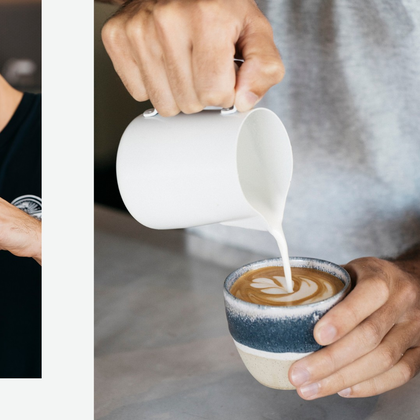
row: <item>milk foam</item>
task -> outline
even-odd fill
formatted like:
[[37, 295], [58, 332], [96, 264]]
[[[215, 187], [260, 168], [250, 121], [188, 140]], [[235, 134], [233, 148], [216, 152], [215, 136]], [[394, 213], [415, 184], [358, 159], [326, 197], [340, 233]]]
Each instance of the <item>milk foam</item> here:
[[292, 267], [292, 292], [288, 292], [284, 268], [280, 266], [267, 266], [244, 273], [231, 287], [230, 291], [233, 295], [242, 300], [262, 305], [285, 306], [292, 306], [312, 303], [320, 301], [336, 295], [344, 286], [343, 282], [331, 274], [310, 268], [306, 268]]
[[[309, 296], [316, 296], [316, 298], [306, 300], [307, 304], [313, 301], [317, 301], [325, 299], [333, 295], [334, 291], [330, 283], [325, 283], [325, 289], [319, 294], [319, 284], [311, 279], [304, 277], [301, 278], [302, 282], [299, 289], [295, 292], [288, 292], [287, 287], [287, 278], [280, 276], [272, 276], [277, 280], [277, 284], [271, 279], [262, 277], [252, 280], [251, 287], [259, 289], [263, 293], [267, 294], [267, 300], [274, 302], [291, 302], [303, 299]], [[294, 283], [292, 279], [292, 284], [294, 287]]]

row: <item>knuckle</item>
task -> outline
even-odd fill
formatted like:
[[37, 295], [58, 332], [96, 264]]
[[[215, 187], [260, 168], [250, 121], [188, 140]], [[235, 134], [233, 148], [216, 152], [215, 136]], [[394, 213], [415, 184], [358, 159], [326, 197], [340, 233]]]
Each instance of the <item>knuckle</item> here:
[[144, 36], [144, 32], [142, 22], [138, 19], [134, 18], [127, 21], [125, 28], [126, 33], [128, 38], [132, 40], [136, 40], [138, 42], [142, 40]]
[[403, 382], [405, 383], [409, 381], [416, 375], [417, 371], [414, 365], [411, 364], [404, 360], [400, 362], [400, 374]]
[[327, 368], [326, 371], [328, 372], [332, 372], [336, 371], [337, 366], [336, 360], [332, 351], [329, 351], [328, 346], [325, 350], [323, 357], [323, 365], [328, 367]]
[[283, 78], [285, 74], [285, 70], [284, 66], [282, 62], [278, 60], [274, 61], [272, 61], [267, 67], [266, 71], [271, 79], [273, 83], [279, 83]]
[[410, 306], [416, 302], [419, 298], [419, 289], [418, 285], [411, 281], [406, 281], [400, 286], [403, 301]]
[[134, 99], [139, 102], [145, 101], [149, 98], [147, 92], [144, 88], [139, 88], [138, 84], [137, 84], [132, 80], [131, 80], [123, 73], [117, 71], [123, 84], [129, 93], [133, 98]]
[[375, 322], [368, 319], [361, 325], [362, 329], [362, 339], [366, 347], [370, 349], [376, 348], [382, 339], [382, 333], [380, 325]]
[[180, 109], [177, 107], [156, 107], [157, 110], [160, 115], [164, 117], [172, 117], [176, 115], [180, 112]]
[[111, 19], [102, 27], [101, 32], [101, 37], [106, 47], [107, 46], [115, 44], [118, 40], [119, 40], [121, 32], [121, 27], [118, 25]]
[[[352, 325], [354, 326], [360, 324], [361, 321], [358, 309], [353, 305], [347, 305], [346, 308], [345, 315], [346, 321], [348, 325]], [[340, 325], [340, 323], [337, 324]]]
[[279, 57], [271, 57], [273, 58], [266, 59], [261, 61], [260, 66], [261, 69], [265, 78], [267, 78], [271, 83], [276, 84], [280, 82], [283, 78], [285, 74], [285, 69], [283, 63]]
[[413, 321], [415, 325], [420, 325], [420, 308], [416, 308], [412, 310], [411, 317], [410, 317]]
[[226, 11], [222, 10], [221, 3], [213, 1], [212, 1], [199, 0], [195, 2], [195, 14], [199, 17], [203, 18], [204, 19], [208, 19], [214, 17], [220, 17], [223, 12], [225, 12]]
[[167, 3], [157, 2], [154, 7], [153, 12], [153, 17], [156, 25], [161, 29], [165, 29], [172, 25], [177, 19], [178, 12], [179, 10], [179, 6], [177, 2]]
[[381, 267], [383, 264], [384, 262], [385, 261], [377, 257], [372, 257], [372, 256], [370, 257], [364, 257], [360, 259], [364, 260], [371, 265], [376, 265], [374, 266]]
[[269, 21], [266, 17], [257, 6], [255, 9], [254, 21], [255, 25], [257, 25], [263, 30], [270, 36], [273, 37], [273, 33], [274, 33], [273, 29]]
[[347, 387], [347, 376], [344, 376], [343, 372], [339, 371], [334, 374], [334, 375], [330, 377], [331, 379], [327, 381], [327, 387], [331, 389], [336, 389], [338, 390], [343, 389]]
[[227, 96], [225, 92], [212, 89], [213, 90], [207, 90], [200, 92], [199, 97], [200, 102], [206, 106], [219, 106], [225, 102], [227, 98]]
[[363, 257], [355, 259], [354, 259], [347, 263], [346, 266], [346, 267], [355, 269], [358, 267], [364, 267], [368, 266], [368, 262], [367, 260], [371, 257]]
[[371, 281], [374, 287], [376, 296], [380, 301], [384, 303], [389, 299], [390, 293], [389, 286], [385, 279], [381, 276], [377, 277], [377, 276], [371, 278]]
[[137, 101], [139, 102], [143, 102], [149, 99], [148, 94], [142, 91], [131, 91], [130, 93], [133, 98]]
[[355, 265], [353, 264], [358, 265], [364, 268], [368, 268], [372, 271], [378, 271], [379, 268], [383, 266], [384, 260], [382, 260], [376, 257], [362, 257], [353, 260], [348, 264]]
[[181, 106], [180, 107], [181, 111], [185, 114], [192, 114], [197, 113], [203, 110], [203, 106], [202, 105], [198, 103], [196, 104], [189, 103]]
[[[368, 395], [377, 395], [381, 393], [381, 388], [382, 390], [383, 385], [378, 378], [379, 377], [375, 377], [373, 378], [367, 382], [368, 386], [369, 387], [367, 387], [370, 391]], [[360, 392], [359, 394], [360, 396], [364, 396], [365, 395], [360, 395]]]
[[398, 349], [393, 348], [387, 345], [384, 345], [381, 350], [379, 356], [381, 366], [387, 370], [391, 369], [395, 364], [398, 360], [398, 357], [401, 353], [397, 351]]

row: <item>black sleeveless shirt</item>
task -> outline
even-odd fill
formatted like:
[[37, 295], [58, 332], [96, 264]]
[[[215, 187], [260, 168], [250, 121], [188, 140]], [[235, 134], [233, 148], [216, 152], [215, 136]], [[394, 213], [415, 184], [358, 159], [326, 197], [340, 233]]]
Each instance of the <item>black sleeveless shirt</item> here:
[[[41, 378], [41, 268], [37, 262], [31, 258], [16, 257], [7, 251], [0, 250], [0, 378]], [[0, 197], [35, 217], [42, 219], [41, 184], [41, 95], [25, 93], [16, 111], [6, 126], [0, 133]]]

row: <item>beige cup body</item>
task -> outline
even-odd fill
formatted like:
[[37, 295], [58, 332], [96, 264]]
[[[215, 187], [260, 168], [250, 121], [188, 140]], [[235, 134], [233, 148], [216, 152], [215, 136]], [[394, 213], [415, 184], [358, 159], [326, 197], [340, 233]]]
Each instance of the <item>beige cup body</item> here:
[[296, 388], [290, 383], [288, 377], [288, 372], [292, 364], [296, 361], [312, 353], [287, 353], [271, 354], [267, 352], [259, 351], [242, 345], [234, 341], [239, 354], [243, 362], [248, 370], [255, 379], [263, 385], [273, 389], [292, 390]]

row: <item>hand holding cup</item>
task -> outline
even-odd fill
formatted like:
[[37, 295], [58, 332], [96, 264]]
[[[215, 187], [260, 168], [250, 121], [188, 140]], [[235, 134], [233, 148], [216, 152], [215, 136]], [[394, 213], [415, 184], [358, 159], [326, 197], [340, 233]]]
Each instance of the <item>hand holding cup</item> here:
[[337, 393], [343, 397], [366, 397], [379, 394], [405, 384], [420, 371], [420, 269], [417, 256], [392, 262], [370, 257], [357, 259], [344, 266], [356, 284], [354, 289], [346, 298], [323, 317], [315, 327], [314, 336], [318, 343], [327, 347], [296, 362], [292, 367], [289, 374], [290, 380], [297, 388], [299, 394], [302, 398], [310, 400]]

